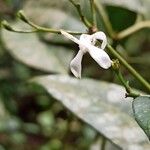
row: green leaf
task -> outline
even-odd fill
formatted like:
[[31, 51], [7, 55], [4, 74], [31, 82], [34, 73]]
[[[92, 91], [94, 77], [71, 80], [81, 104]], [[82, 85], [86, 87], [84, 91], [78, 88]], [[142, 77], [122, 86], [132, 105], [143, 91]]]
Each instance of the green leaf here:
[[107, 8], [107, 12], [110, 19], [110, 21], [114, 30], [116, 31], [120, 31], [129, 27], [135, 23], [137, 16], [137, 14], [135, 12], [131, 11], [127, 10], [129, 9], [125, 9], [118, 7], [114, 7], [110, 6], [108, 7]]
[[34, 8], [39, 7], [49, 8], [47, 7], [51, 8], [58, 9], [60, 10], [72, 12], [73, 11], [72, 7], [73, 8], [70, 2], [68, 1], [70, 0], [61, 0], [61, 2], [60, 4], [60, 0], [36, 0], [36, 3], [35, 0], [26, 0], [25, 4], [23, 5], [27, 8], [34, 7]]
[[[84, 32], [84, 33], [86, 32], [86, 28], [80, 20], [81, 19], [77, 19], [67, 12], [61, 10], [55, 9], [51, 7], [47, 8], [39, 6], [35, 7], [34, 5], [29, 7], [28, 7], [25, 5], [24, 11], [27, 16], [35, 23], [39, 25], [44, 26], [51, 28], [58, 29], [63, 29], [73, 31]], [[66, 42], [66, 38], [65, 40], [61, 35], [56, 34], [52, 34], [48, 33], [44, 36], [45, 38], [43, 39], [46, 39], [50, 41], [51, 42]], [[69, 41], [68, 39], [67, 41]]]
[[[73, 51], [71, 51], [66, 48], [60, 47], [62, 46], [52, 45], [48, 45], [41, 41], [37, 35], [38, 34], [20, 34], [9, 32], [5, 30], [3, 30], [2, 35], [3, 40], [8, 50], [13, 57], [27, 65], [37, 69], [44, 71], [62, 73], [67, 73], [69, 64], [70, 61], [73, 56]], [[84, 28], [82, 24], [78, 21], [65, 13], [61, 11], [48, 8], [41, 8], [37, 7], [35, 8], [25, 9], [25, 13], [33, 22], [39, 24], [37, 25], [41, 25], [59, 29], [64, 29], [80, 31]], [[56, 35], [50, 33], [45, 35], [52, 41], [62, 41], [63, 37], [61, 35], [55, 34]], [[11, 25], [17, 29], [30, 30], [30, 26], [23, 24], [25, 23], [15, 23]]]
[[[135, 12], [144, 13], [148, 10], [148, 7], [150, 4], [149, 0], [131, 0], [133, 1], [129, 0], [96, 0], [108, 6], [116, 6], [128, 9]], [[36, 4], [34, 0], [28, 0], [26, 4], [28, 6], [26, 7], [33, 6], [43, 6], [57, 8], [62, 9], [69, 11], [69, 10], [72, 11], [71, 9], [72, 7], [71, 3], [68, 2], [68, 0], [61, 0], [61, 4], [60, 5], [60, 0], [36, 0]], [[90, 3], [86, 0], [74, 0], [78, 2], [79, 2], [83, 5], [88, 6], [89, 4]], [[145, 6], [147, 6], [147, 8], [145, 11]]]
[[71, 60], [72, 56], [72, 52], [62, 47], [56, 46], [58, 47], [50, 46], [49, 46], [45, 44], [40, 41], [36, 34], [19, 34], [10, 32], [5, 30], [5, 31], [2, 32], [4, 42], [6, 46], [6, 47], [10, 53], [14, 58], [27, 65], [40, 70], [50, 72], [67, 73], [68, 68], [67, 70], [68, 62]]
[[34, 22], [41, 25], [45, 25], [50, 27], [52, 28], [72, 30], [78, 31], [85, 32], [86, 30], [85, 26], [78, 20], [71, 15], [64, 11], [58, 9], [54, 9], [53, 7], [48, 8], [42, 7], [39, 6], [34, 8], [34, 6], [30, 7], [25, 6], [24, 11], [27, 16]]
[[[149, 19], [150, 15], [150, 1], [148, 0], [115, 0], [98, 0], [96, 1], [100, 2], [106, 6], [112, 6], [124, 8], [129, 10], [133, 12], [139, 13], [143, 15], [148, 19]], [[64, 10], [67, 12], [69, 12], [74, 15], [78, 16], [76, 12], [75, 8], [73, 8], [72, 4], [67, 0], [61, 0], [61, 4], [60, 5], [60, 0], [36, 0], [36, 4], [34, 0], [28, 0], [26, 4], [26, 7], [34, 6], [35, 7], [40, 6], [47, 7], [51, 7], [59, 9]], [[83, 11], [86, 16], [90, 16], [90, 11], [89, 1], [85, 0], [74, 0], [81, 3], [81, 6]]]
[[145, 9], [145, 4], [148, 4], [148, 0], [146, 3], [145, 0], [131, 0], [133, 1], [129, 0], [102, 0], [101, 2], [106, 5], [112, 6], [116, 6], [120, 7], [125, 8], [132, 11], [144, 14], [146, 10]]
[[130, 150], [134, 147], [141, 150], [149, 150], [150, 146], [145, 135], [135, 121], [133, 117], [131, 117], [131, 103], [132, 99], [129, 98], [125, 99], [125, 91], [123, 87], [117, 85], [95, 80], [89, 79], [84, 79], [80, 80], [66, 76], [45, 76], [41, 77], [35, 77], [32, 81], [44, 87], [48, 92], [50, 94], [81, 119], [96, 129], [100, 133], [102, 134], [108, 139], [120, 147], [126, 150]]
[[147, 135], [150, 140], [150, 96], [141, 96], [139, 97], [138, 97], [134, 100], [132, 105], [134, 113], [135, 118], [137, 122]]

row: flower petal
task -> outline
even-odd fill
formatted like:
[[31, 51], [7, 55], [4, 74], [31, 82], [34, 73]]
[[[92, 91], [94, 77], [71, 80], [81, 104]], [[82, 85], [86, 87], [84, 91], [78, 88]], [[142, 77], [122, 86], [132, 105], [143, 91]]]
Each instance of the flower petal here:
[[79, 40], [70, 34], [63, 30], [60, 30], [61, 34], [65, 36], [67, 38], [78, 44], [81, 44], [80, 40]]
[[81, 67], [82, 58], [84, 54], [85, 53], [81, 50], [79, 50], [77, 54], [71, 62], [70, 65], [71, 71], [74, 75], [75, 77], [80, 78], [81, 78], [81, 74], [82, 66]]
[[105, 49], [105, 48], [107, 44], [107, 38], [105, 34], [106, 33], [99, 31], [101, 32], [97, 32], [92, 35], [93, 42], [93, 46], [96, 42], [96, 40], [102, 40], [101, 49]]
[[84, 53], [88, 51], [88, 45], [93, 43], [91, 43], [92, 40], [91, 35], [86, 34], [82, 34], [80, 37], [80, 42], [81, 42], [79, 46], [80, 50], [82, 50]]
[[92, 36], [87, 34], [82, 34], [80, 37], [80, 41], [89, 43], [90, 44], [91, 44], [92, 38]]
[[104, 50], [91, 45], [89, 48], [89, 51], [88, 51], [91, 56], [102, 68], [107, 69], [112, 66], [111, 65], [112, 62], [109, 56]]

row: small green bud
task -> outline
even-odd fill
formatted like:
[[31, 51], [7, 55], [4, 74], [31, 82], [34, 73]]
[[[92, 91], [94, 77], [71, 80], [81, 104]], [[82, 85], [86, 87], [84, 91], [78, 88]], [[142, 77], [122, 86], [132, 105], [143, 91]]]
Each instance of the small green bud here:
[[119, 70], [120, 66], [119, 60], [117, 59], [115, 60], [113, 60], [112, 63], [112, 68], [115, 70]]
[[14, 31], [14, 30], [9, 24], [6, 20], [5, 20], [1, 22], [1, 26], [7, 30], [10, 31]]
[[20, 12], [19, 10], [17, 14], [18, 18], [19, 18], [23, 21], [27, 23], [28, 23], [28, 20], [24, 14], [23, 10], [20, 10]]

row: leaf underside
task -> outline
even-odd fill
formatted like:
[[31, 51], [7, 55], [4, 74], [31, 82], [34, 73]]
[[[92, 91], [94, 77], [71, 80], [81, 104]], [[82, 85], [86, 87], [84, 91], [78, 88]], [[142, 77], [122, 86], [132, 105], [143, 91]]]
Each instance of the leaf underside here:
[[59, 101], [77, 116], [84, 121], [96, 129], [100, 133], [123, 149], [130, 150], [134, 147], [138, 148], [142, 150], [149, 150], [150, 148], [147, 137], [141, 129], [137, 124], [133, 117], [131, 115], [132, 101], [129, 97], [125, 102], [124, 94], [125, 92], [123, 87], [114, 84], [110, 84], [105, 82], [88, 79], [84, 79], [80, 80], [76, 79], [66, 76], [60, 76], [54, 75], [56, 76], [51, 76], [35, 77], [32, 81], [44, 87], [48, 92], [51, 95]]

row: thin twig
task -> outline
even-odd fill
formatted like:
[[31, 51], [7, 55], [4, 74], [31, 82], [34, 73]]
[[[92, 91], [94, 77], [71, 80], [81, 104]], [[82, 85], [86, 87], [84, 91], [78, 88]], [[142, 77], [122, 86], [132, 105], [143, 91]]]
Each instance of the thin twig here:
[[[48, 28], [41, 27], [41, 28], [36, 29], [38, 30], [30, 30], [32, 31], [26, 30], [27, 31], [22, 30], [18, 30], [13, 28], [13, 30], [9, 30], [7, 31], [18, 33], [29, 33], [42, 32], [48, 32], [57, 34], [61, 34], [60, 30], [59, 30]], [[74, 35], [78, 35], [85, 34], [83, 32], [69, 31], [69, 30], [65, 32], [67, 32]], [[5, 29], [7, 30], [6, 27]]]
[[134, 92], [130, 86], [128, 81], [125, 80], [120, 70], [118, 70], [118, 73], [116, 73], [119, 79], [125, 88], [127, 93], [126, 92], [126, 97], [131, 97], [135, 98], [141, 95], [139, 94]]
[[92, 19], [92, 25], [96, 27], [97, 27], [96, 13], [95, 8], [95, 1], [94, 0], [90, 0], [91, 9]]
[[109, 36], [113, 38], [115, 35], [115, 33], [114, 32], [111, 24], [108, 16], [105, 10], [105, 9], [101, 3], [102, 2], [98, 2], [97, 0], [95, 0], [95, 6], [100, 16], [101, 16], [107, 31], [109, 35]]
[[[37, 29], [38, 32], [47, 32], [54, 33], [61, 34], [60, 30], [50, 28], [42, 27], [38, 25], [37, 25], [32, 22], [28, 20], [28, 24], [32, 27], [36, 29]], [[83, 32], [70, 31], [66, 31], [71, 34], [78, 35], [83, 34]]]
[[[57, 34], [61, 34], [60, 30], [49, 28], [42, 27], [38, 25], [37, 25], [32, 22], [28, 20], [29, 21], [24, 22], [26, 23], [32, 27], [34, 29], [28, 30], [18, 30], [10, 26], [8, 22], [6, 21], [2, 21], [2, 27], [9, 31], [19, 33], [28, 33], [43, 32], [48, 32]], [[66, 31], [69, 33], [75, 35], [80, 35], [84, 33], [82, 32], [70, 31]]]
[[106, 146], [107, 139], [103, 136], [102, 137], [101, 150], [105, 150]]
[[123, 86], [125, 87], [126, 91], [127, 92], [125, 96], [128, 97], [136, 98], [137, 97], [141, 95], [133, 91], [129, 84], [129, 81], [126, 81], [126, 80], [123, 76], [120, 69], [120, 64], [118, 58], [116, 61], [115, 59], [112, 63], [112, 68], [115, 73]]
[[69, 0], [75, 7], [76, 8], [78, 13], [80, 17], [82, 22], [84, 23], [87, 28], [91, 28], [92, 26], [92, 25], [83, 14], [81, 8], [81, 7], [79, 3], [75, 3], [74, 0]]
[[141, 21], [143, 22], [139, 22], [128, 28], [122, 31], [116, 35], [116, 39], [119, 39], [120, 40], [127, 37], [136, 32], [142, 29], [146, 28], [150, 28], [150, 21]]
[[113, 47], [110, 46], [112, 45], [107, 44], [107, 48], [112, 55], [116, 57], [125, 68], [138, 80], [150, 93], [150, 85], [137, 71], [129, 64], [128, 63]]

